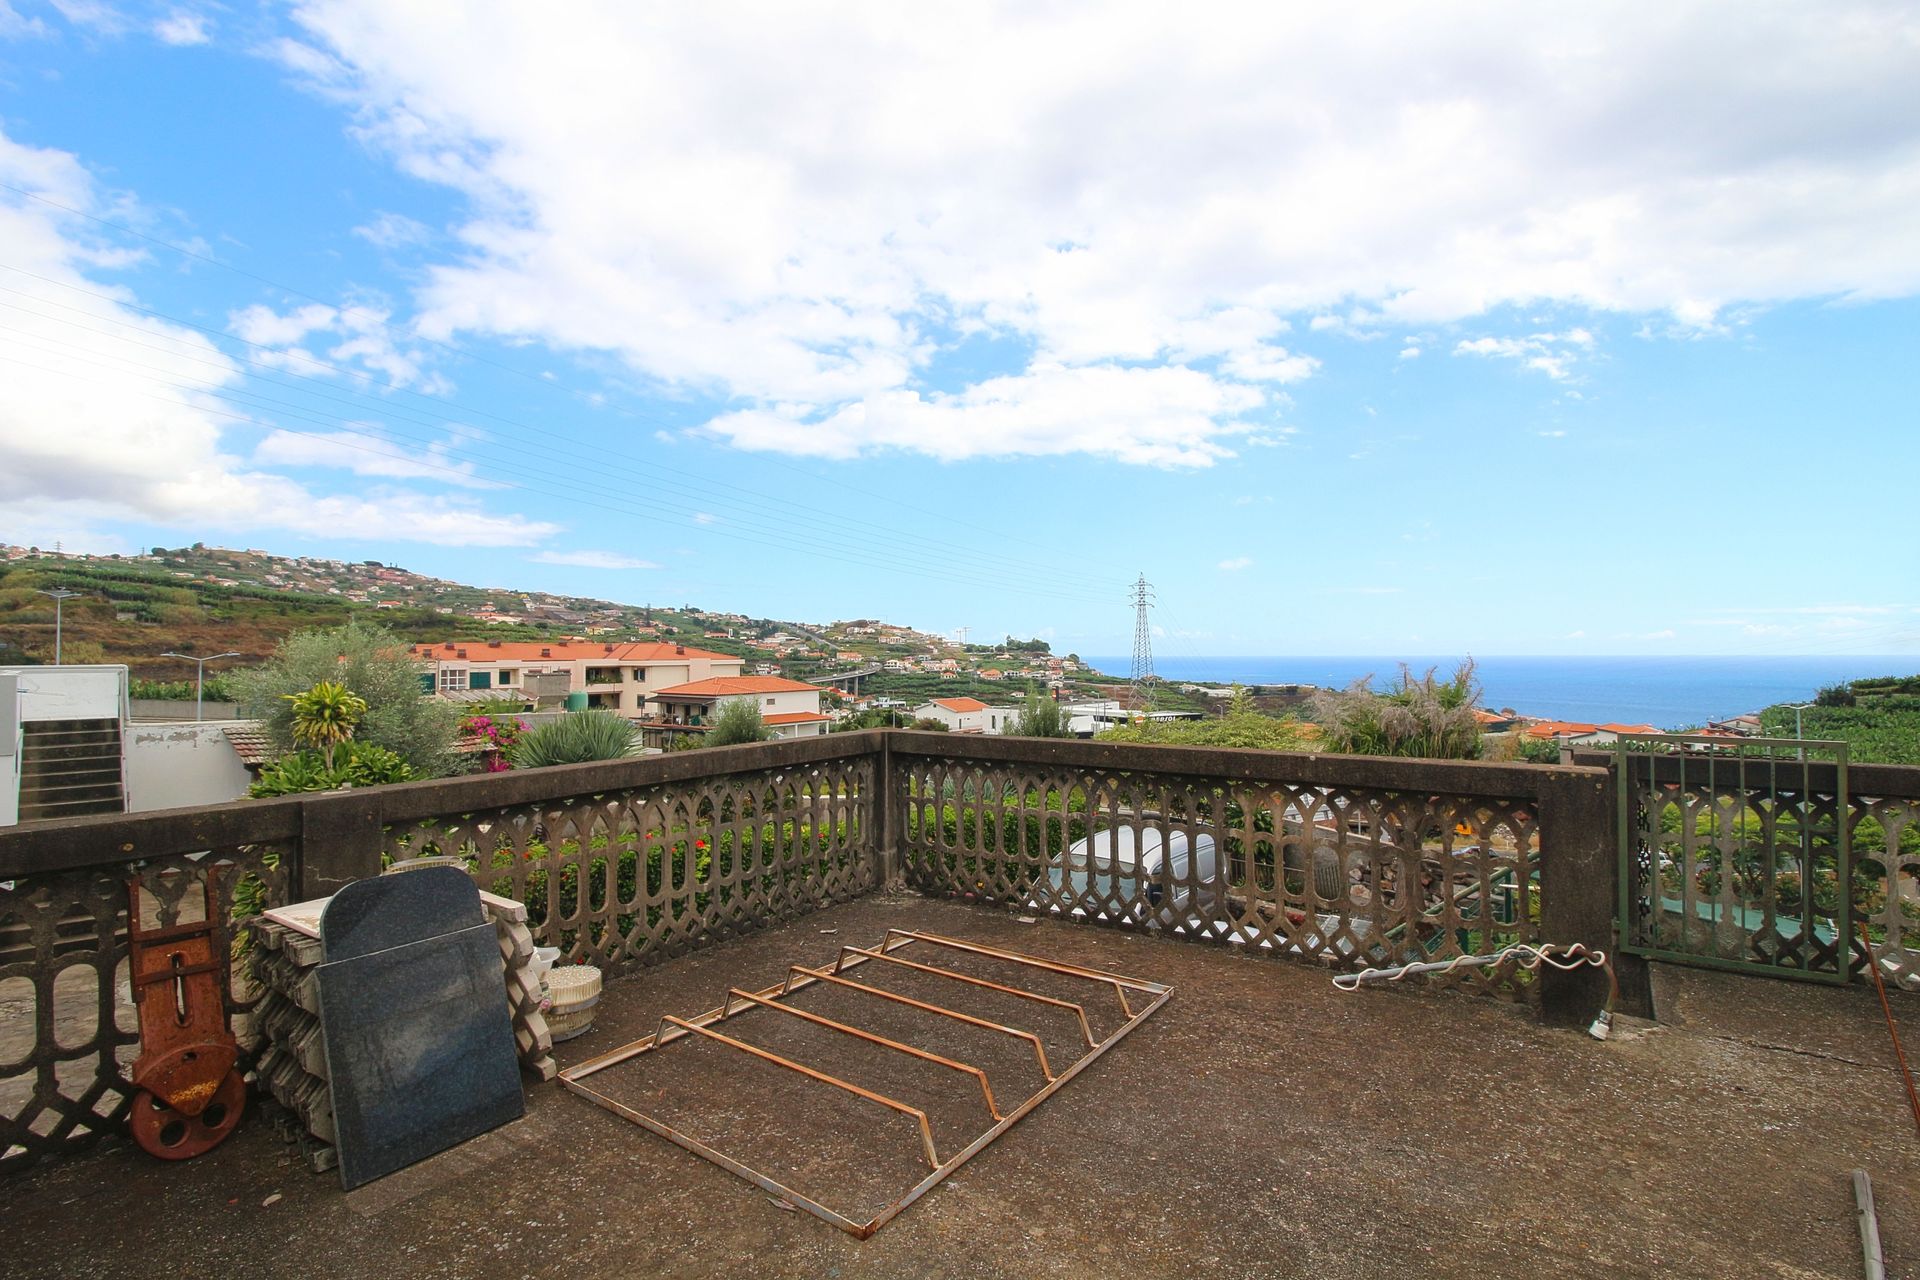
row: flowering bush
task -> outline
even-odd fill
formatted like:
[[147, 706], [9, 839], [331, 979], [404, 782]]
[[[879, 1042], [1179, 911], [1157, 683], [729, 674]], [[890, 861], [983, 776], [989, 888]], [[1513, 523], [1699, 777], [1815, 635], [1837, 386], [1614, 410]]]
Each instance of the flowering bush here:
[[482, 753], [482, 769], [487, 772], [501, 772], [512, 768], [507, 754], [529, 729], [526, 722], [510, 716], [479, 715], [464, 716], [460, 722], [460, 731], [464, 736], [484, 740], [487, 744]]

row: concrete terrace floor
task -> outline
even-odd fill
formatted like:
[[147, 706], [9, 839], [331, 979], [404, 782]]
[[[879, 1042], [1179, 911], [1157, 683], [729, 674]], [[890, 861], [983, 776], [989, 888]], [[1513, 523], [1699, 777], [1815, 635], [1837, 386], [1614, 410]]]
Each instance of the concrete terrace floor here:
[[[595, 1031], [560, 1048], [564, 1066], [651, 1031], [658, 1015], [710, 1009], [726, 986], [765, 987], [791, 963], [824, 964], [841, 942], [875, 946], [888, 926], [919, 928], [1173, 984], [1174, 998], [1140, 1029], [870, 1241], [861, 1242], [554, 1084], [530, 1087], [526, 1119], [351, 1194], [294, 1162], [266, 1126], [249, 1120], [222, 1148], [194, 1162], [168, 1166], [124, 1145], [49, 1164], [0, 1183], [0, 1273], [17, 1280], [40, 1276], [748, 1276], [1669, 1277], [1856, 1277], [1862, 1273], [1848, 1171], [1872, 1173], [1891, 1275], [1920, 1275], [1920, 1149], [1874, 995], [1684, 970], [1661, 972], [1662, 1023], [1627, 1022], [1604, 1044], [1481, 999], [1403, 989], [1340, 994], [1317, 967], [1051, 921], [1025, 925], [1004, 914], [904, 895], [880, 894], [610, 983]], [[595, 1077], [595, 1083], [790, 1170], [800, 1188], [869, 1212], [916, 1177], [912, 1127], [875, 1108], [718, 1046], [684, 1043]], [[984, 1128], [979, 1098], [855, 1043], [762, 1011], [729, 1023], [731, 1034], [810, 1055], [872, 1085], [927, 1099], [944, 1156], [961, 1130]], [[971, 1044], [1001, 1093], [1019, 1096], [1020, 1055]], [[872, 964], [857, 976], [915, 995], [954, 985]], [[1896, 1003], [1907, 1042], [1920, 1049], [1920, 999]], [[1099, 1035], [1118, 1019], [1082, 988]], [[823, 996], [809, 1008], [846, 1014]]]

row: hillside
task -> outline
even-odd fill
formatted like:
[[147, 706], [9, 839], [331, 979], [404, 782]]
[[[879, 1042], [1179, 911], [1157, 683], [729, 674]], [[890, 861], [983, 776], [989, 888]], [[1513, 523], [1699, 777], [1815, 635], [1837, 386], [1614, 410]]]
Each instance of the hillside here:
[[[1920, 675], [1859, 680], [1820, 692], [1816, 704], [1800, 710], [1800, 724], [1803, 735], [1810, 739], [1845, 740], [1849, 745], [1849, 758], [1856, 762], [1920, 764]], [[1789, 705], [1776, 705], [1761, 712], [1764, 731], [1770, 736], [1792, 738], [1795, 733], [1795, 710]]]

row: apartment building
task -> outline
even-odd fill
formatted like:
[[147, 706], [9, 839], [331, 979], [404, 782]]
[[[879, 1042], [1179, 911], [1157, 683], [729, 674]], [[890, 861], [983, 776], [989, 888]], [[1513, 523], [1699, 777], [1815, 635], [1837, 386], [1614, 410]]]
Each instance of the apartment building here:
[[565, 676], [564, 693], [585, 693], [588, 707], [612, 710], [636, 719], [647, 714], [647, 698], [656, 689], [718, 677], [739, 676], [743, 662], [737, 657], [665, 642], [536, 642], [470, 641], [416, 645], [412, 654], [423, 664], [422, 687], [449, 694], [491, 690], [521, 693], [528, 689], [531, 676], [544, 690], [557, 683], [553, 677]]

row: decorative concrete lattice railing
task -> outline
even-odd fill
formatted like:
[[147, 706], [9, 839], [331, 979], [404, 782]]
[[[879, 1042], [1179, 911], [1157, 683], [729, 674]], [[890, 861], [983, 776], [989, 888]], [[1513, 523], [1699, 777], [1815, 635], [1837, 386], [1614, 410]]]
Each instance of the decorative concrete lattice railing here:
[[[268, 905], [322, 896], [403, 858], [457, 857], [482, 887], [527, 902], [536, 939], [611, 970], [648, 963], [873, 890], [899, 874], [926, 892], [1241, 945], [1252, 951], [1352, 966], [1540, 939], [1610, 946], [1615, 886], [1614, 799], [1606, 770], [1148, 747], [873, 730], [786, 742], [0, 830], [0, 1172], [88, 1142], [124, 1125], [137, 1032], [125, 994], [127, 881], [147, 886], [156, 924], [191, 918], [211, 871], [225, 928]], [[1553, 1016], [1590, 1016], [1597, 1001], [1592, 971], [1522, 983], [1511, 972], [1473, 976], [1473, 989], [1533, 997]], [[1127, 851], [1185, 845], [1194, 855], [1129, 873]], [[230, 1003], [244, 1039], [252, 994], [236, 977]], [[1094, 853], [1076, 866], [1072, 846], [1086, 837]]]
[[[132, 1093], [124, 1071], [137, 1052], [138, 1028], [127, 994], [126, 916], [131, 878], [141, 881], [150, 925], [202, 919], [205, 878], [213, 873], [228, 946], [240, 935], [232, 925], [266, 907], [325, 895], [400, 858], [440, 855], [461, 859], [481, 887], [527, 902], [535, 938], [609, 970], [652, 961], [864, 893], [882, 876], [875, 837], [880, 735], [843, 735], [697, 753], [0, 829], [0, 1173], [122, 1129]], [[244, 1045], [253, 998], [236, 963], [229, 980], [229, 1004]]]
[[[901, 809], [899, 845], [908, 882], [918, 888], [1037, 913], [1058, 912], [1099, 924], [1144, 927], [1352, 968], [1488, 953], [1515, 943], [1576, 940], [1593, 917], [1611, 849], [1604, 804], [1607, 775], [1597, 770], [1392, 759], [899, 734], [891, 748], [890, 801]], [[1501, 998], [1533, 998], [1540, 990], [1524, 968], [1462, 968], [1454, 979]]]

